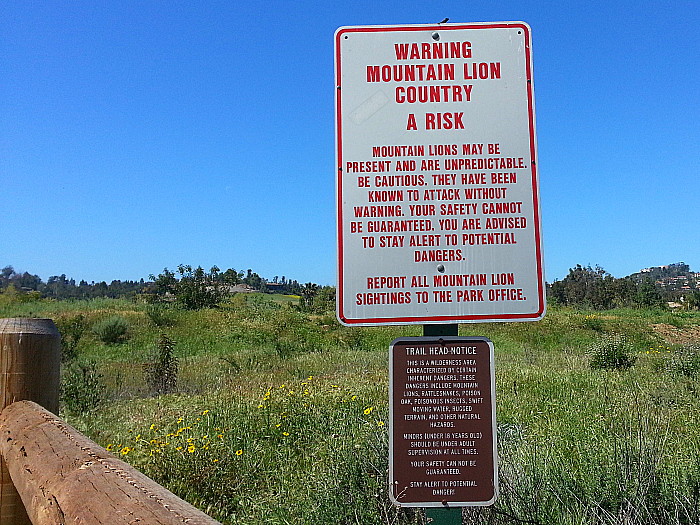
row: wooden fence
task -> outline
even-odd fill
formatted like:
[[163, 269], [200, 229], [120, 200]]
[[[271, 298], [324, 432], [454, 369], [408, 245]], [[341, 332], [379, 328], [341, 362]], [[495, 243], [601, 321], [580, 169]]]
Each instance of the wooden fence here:
[[70, 523], [93, 524], [170, 524], [213, 525], [217, 522], [114, 456], [57, 417], [60, 361], [60, 335], [51, 319], [0, 319], [0, 517], [0, 525], [61, 525]]

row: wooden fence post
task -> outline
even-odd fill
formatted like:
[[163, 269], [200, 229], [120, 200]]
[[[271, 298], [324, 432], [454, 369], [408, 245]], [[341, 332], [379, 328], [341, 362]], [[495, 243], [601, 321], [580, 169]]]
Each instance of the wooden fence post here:
[[[59, 332], [51, 319], [8, 318], [0, 320], [0, 410], [16, 401], [23, 400], [33, 401], [53, 413], [58, 415], [61, 352]], [[4, 457], [0, 457], [0, 525], [20, 525], [31, 524], [23, 504], [11, 480]]]

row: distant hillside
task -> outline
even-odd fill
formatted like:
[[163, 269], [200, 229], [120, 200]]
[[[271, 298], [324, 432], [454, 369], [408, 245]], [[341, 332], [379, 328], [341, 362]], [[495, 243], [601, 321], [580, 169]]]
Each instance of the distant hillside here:
[[46, 283], [37, 275], [33, 275], [28, 272], [16, 272], [13, 266], [8, 265], [0, 269], [0, 294], [9, 291], [14, 294], [26, 295], [31, 294], [45, 298], [62, 299], [89, 299], [101, 297], [118, 298], [134, 298], [140, 295], [157, 293], [159, 286], [163, 294], [172, 285], [185, 280], [195, 280], [206, 286], [217, 285], [231, 287], [231, 292], [243, 291], [232, 287], [243, 284], [245, 291], [301, 295], [315, 295], [315, 290], [322, 288], [313, 283], [300, 284], [295, 280], [275, 276], [271, 282], [249, 269], [245, 272], [230, 268], [223, 273], [216, 266], [206, 273], [201, 267], [193, 268], [189, 265], [179, 265], [177, 270], [172, 272], [166, 268], [157, 277], [150, 275], [151, 281], [127, 281], [113, 280], [109, 285], [104, 281], [96, 283], [82, 280], [77, 284], [75, 279], [69, 278], [65, 274], [51, 276]]

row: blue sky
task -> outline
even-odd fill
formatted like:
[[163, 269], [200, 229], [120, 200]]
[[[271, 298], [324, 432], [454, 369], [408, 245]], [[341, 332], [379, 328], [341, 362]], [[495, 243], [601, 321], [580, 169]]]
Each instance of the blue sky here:
[[78, 280], [138, 279], [183, 264], [254, 270], [267, 279], [277, 276], [323, 284], [335, 283], [335, 215], [333, 34], [339, 26], [435, 23], [448, 16], [451, 22], [523, 20], [532, 27], [542, 224], [547, 281], [564, 278], [575, 264], [599, 264], [618, 278], [648, 266], [684, 261], [700, 272], [700, 176], [700, 4], [696, 2], [404, 2], [110, 2], [73, 2], [5, 2], [0, 12], [0, 219], [4, 236], [0, 246], [0, 264], [47, 277], [63, 273]]

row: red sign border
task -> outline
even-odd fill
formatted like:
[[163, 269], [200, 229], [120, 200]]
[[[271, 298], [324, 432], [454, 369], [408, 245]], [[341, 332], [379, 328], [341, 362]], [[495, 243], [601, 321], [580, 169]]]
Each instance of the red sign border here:
[[[359, 326], [373, 325], [432, 324], [454, 322], [496, 322], [537, 321], [544, 317], [546, 310], [546, 301], [541, 232], [534, 99], [534, 89], [532, 75], [531, 31], [529, 25], [524, 22], [499, 22], [495, 23], [478, 23], [437, 25], [381, 26], [363, 26], [341, 27], [335, 33], [336, 120], [336, 163], [337, 253], [337, 317], [342, 324]], [[501, 314], [419, 316], [361, 318], [348, 318], [343, 311], [344, 289], [342, 191], [343, 162], [342, 153], [342, 125], [341, 102], [342, 80], [340, 43], [341, 37], [347, 33], [370, 32], [380, 32], [482, 29], [498, 29], [501, 28], [523, 29], [525, 36], [525, 48], [529, 127], [535, 234], [536, 257], [538, 280], [538, 308], [536, 312], [521, 314], [515, 313]]]

